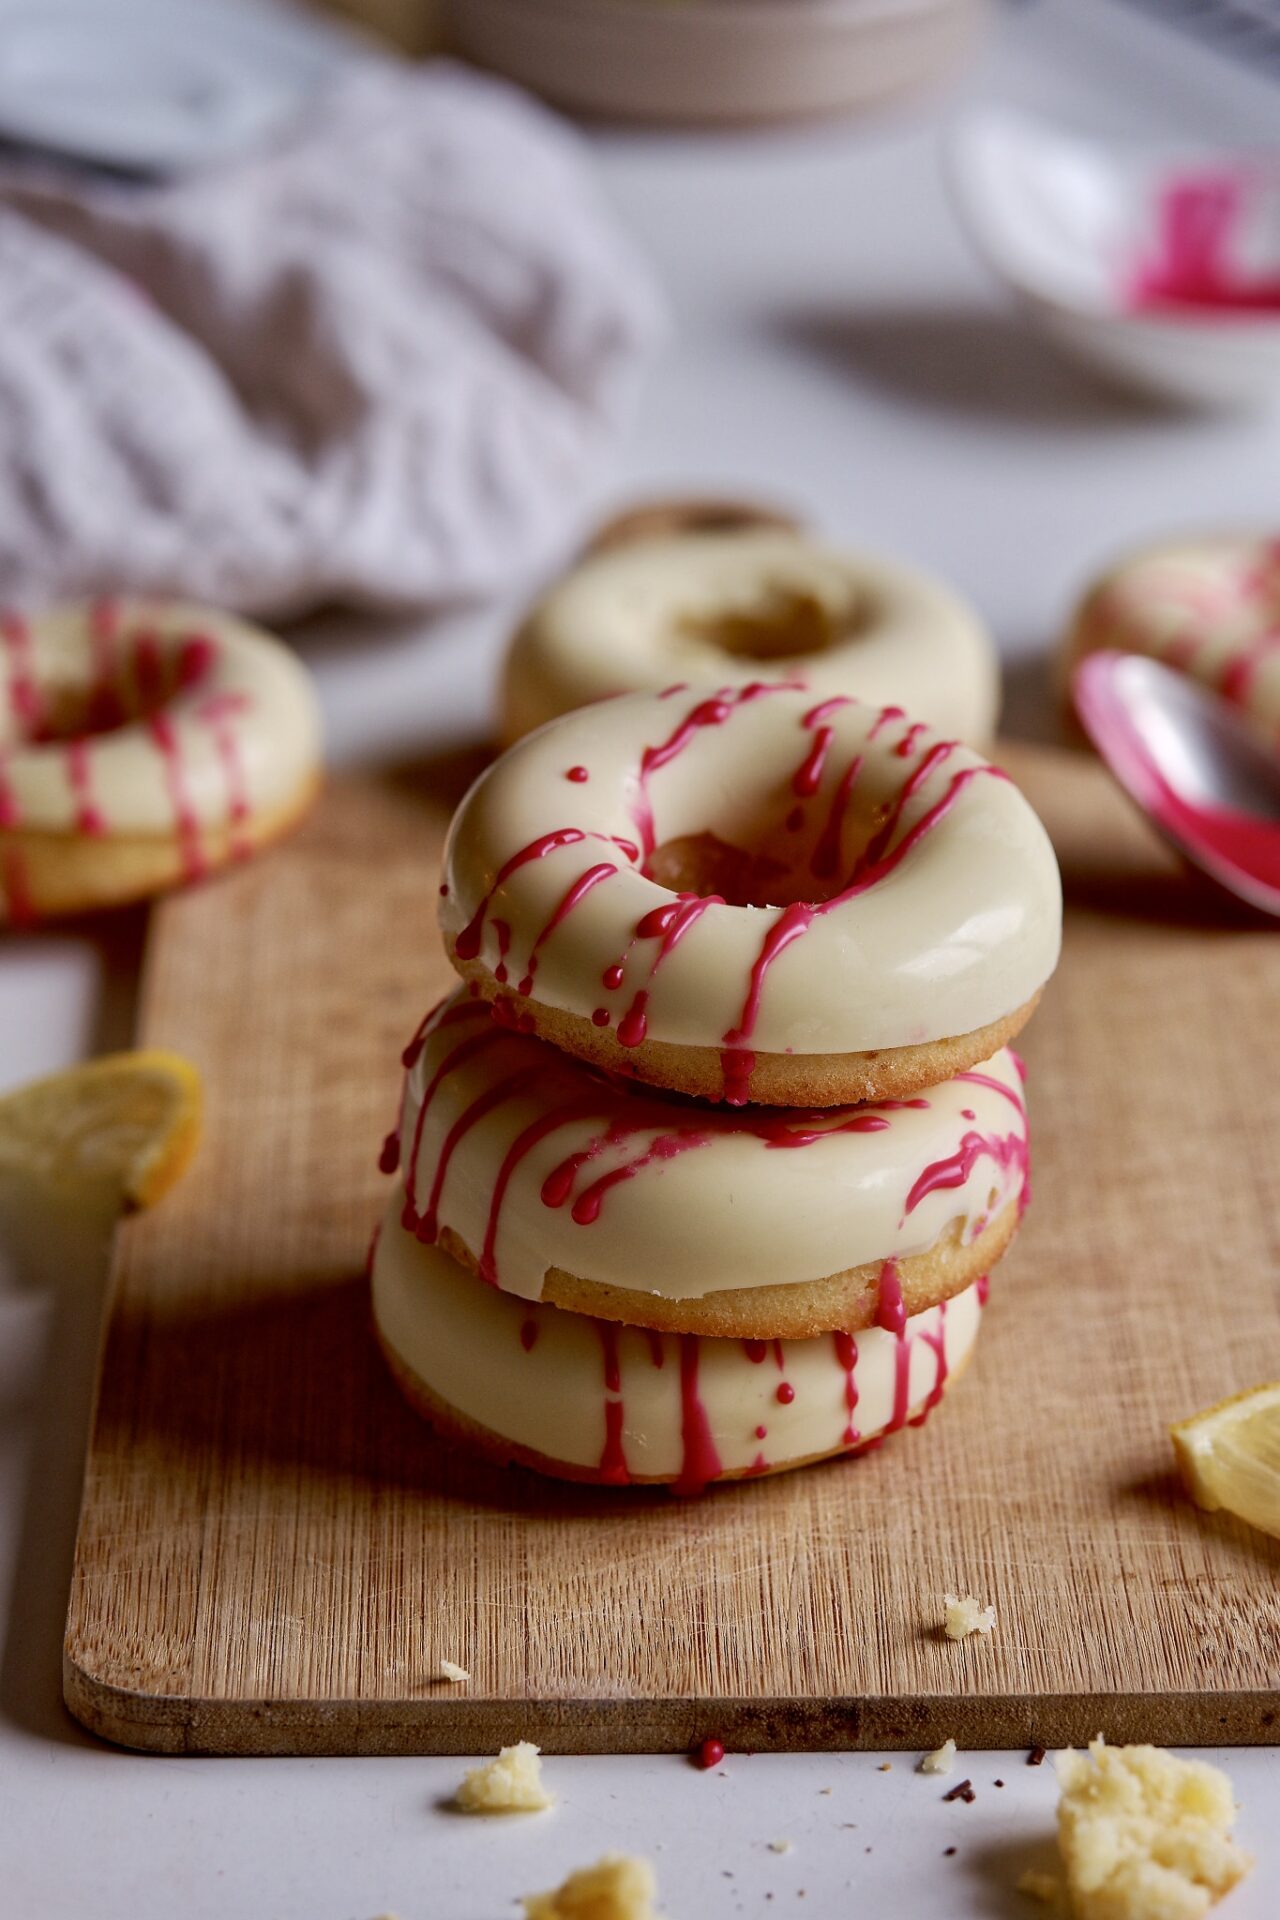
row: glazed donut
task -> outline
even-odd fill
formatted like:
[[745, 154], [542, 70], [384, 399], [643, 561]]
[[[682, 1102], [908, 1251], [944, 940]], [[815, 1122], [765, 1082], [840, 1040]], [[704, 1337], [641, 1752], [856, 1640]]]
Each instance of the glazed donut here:
[[384, 1217], [370, 1264], [375, 1325], [390, 1367], [408, 1400], [446, 1437], [464, 1440], [499, 1461], [517, 1463], [557, 1477], [608, 1484], [666, 1483], [690, 1494], [711, 1483], [777, 1471], [870, 1445], [927, 1415], [970, 1356], [987, 1291], [979, 1280], [949, 1301], [908, 1319], [898, 1335], [882, 1329], [770, 1343], [648, 1332], [506, 1295], [402, 1229], [394, 1201]]
[[624, 691], [658, 691], [676, 679], [740, 685], [764, 674], [802, 678], [817, 698], [853, 694], [875, 705], [899, 704], [923, 721], [982, 748], [993, 737], [999, 699], [999, 670], [992, 642], [975, 615], [943, 585], [889, 561], [825, 546], [797, 529], [749, 528], [730, 532], [688, 532], [616, 541], [578, 565], [538, 600], [513, 640], [503, 674], [501, 728], [508, 743], [569, 710]]
[[1023, 1025], [1058, 958], [1061, 890], [1051, 845], [1031, 807], [997, 767], [900, 714], [782, 682], [712, 691], [675, 687], [660, 695], [630, 695], [564, 717], [519, 743], [481, 776], [456, 813], [446, 848], [440, 919], [453, 965], [504, 1019], [610, 1069], [683, 1094], [741, 1102], [820, 1107], [909, 1095], [993, 1056]]
[[0, 620], [0, 920], [17, 924], [129, 901], [205, 874], [279, 836], [303, 814], [319, 786], [319, 714], [310, 678], [295, 657], [270, 636], [224, 613], [168, 602], [104, 599], [56, 609], [29, 621], [11, 614]]
[[492, 1020], [489, 1006], [459, 990], [431, 1014], [410, 1043], [399, 1124], [384, 1147], [383, 1170], [404, 1170], [403, 1226], [511, 1294], [634, 1326], [734, 1338], [796, 1339], [899, 1322], [968, 1287], [1003, 1255], [1020, 1215], [1028, 1176], [1026, 1112], [1019, 1063], [1009, 1050], [904, 1103], [815, 1110], [709, 1108], [643, 1092]]
[[1086, 655], [1102, 648], [1147, 654], [1196, 677], [1250, 714], [1274, 741], [1280, 738], [1280, 538], [1226, 534], [1143, 548], [1122, 559], [1091, 587], [1074, 616], [1065, 649], [1067, 670]]

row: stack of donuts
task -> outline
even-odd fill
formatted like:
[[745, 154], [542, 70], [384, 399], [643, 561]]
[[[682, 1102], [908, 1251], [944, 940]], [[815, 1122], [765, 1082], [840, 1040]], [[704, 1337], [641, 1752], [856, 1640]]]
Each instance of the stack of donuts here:
[[797, 671], [630, 693], [560, 715], [514, 745], [476, 782], [452, 822], [440, 891], [441, 930], [461, 984], [421, 1025], [406, 1052], [402, 1105], [382, 1163], [399, 1176], [370, 1260], [376, 1328], [407, 1398], [446, 1436], [469, 1440], [494, 1458], [580, 1481], [667, 1483], [684, 1492], [864, 1448], [928, 1415], [970, 1357], [987, 1296], [987, 1275], [1009, 1245], [1027, 1197], [1027, 1127], [1022, 1068], [1011, 1046], [1057, 961], [1060, 927], [1059, 875], [1043, 826], [1014, 785], [978, 753], [885, 703], [815, 687]]

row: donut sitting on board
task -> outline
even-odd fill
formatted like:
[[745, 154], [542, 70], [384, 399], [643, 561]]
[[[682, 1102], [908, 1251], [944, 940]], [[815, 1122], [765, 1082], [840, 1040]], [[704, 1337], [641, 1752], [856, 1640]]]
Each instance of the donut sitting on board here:
[[320, 714], [310, 675], [288, 648], [248, 622], [214, 610], [171, 602], [102, 599], [27, 617], [0, 615], [0, 922], [18, 925], [133, 901], [212, 872], [278, 838], [301, 818], [318, 792], [321, 768]]
[[982, 750], [994, 737], [999, 701], [999, 667], [992, 639], [975, 613], [945, 585], [902, 563], [825, 543], [769, 510], [706, 500], [640, 508], [604, 528], [581, 561], [545, 592], [528, 613], [509, 647], [501, 689], [501, 732], [508, 743], [572, 709], [623, 692], [660, 690], [678, 679], [740, 685], [758, 678], [800, 678], [820, 697], [854, 695], [875, 706], [891, 704]]

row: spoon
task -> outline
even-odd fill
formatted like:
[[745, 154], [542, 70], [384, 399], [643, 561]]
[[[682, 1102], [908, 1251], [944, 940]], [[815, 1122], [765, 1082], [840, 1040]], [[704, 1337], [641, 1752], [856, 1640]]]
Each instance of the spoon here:
[[1167, 840], [1222, 889], [1258, 909], [1280, 919], [1280, 755], [1267, 747], [1238, 711], [1202, 684], [1148, 657], [1102, 650], [1085, 658], [1073, 673], [1072, 691], [1077, 713], [1090, 739], [1116, 779]]

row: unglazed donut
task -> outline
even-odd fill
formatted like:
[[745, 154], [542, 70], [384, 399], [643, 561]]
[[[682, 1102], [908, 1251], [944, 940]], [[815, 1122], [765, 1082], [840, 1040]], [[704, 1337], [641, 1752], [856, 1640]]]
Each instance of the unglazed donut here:
[[876, 709], [843, 696], [819, 700], [803, 685], [755, 683], [714, 691], [675, 687], [660, 695], [630, 695], [563, 717], [517, 745], [482, 775], [457, 811], [446, 850], [440, 921], [454, 966], [503, 1018], [597, 1064], [685, 1094], [741, 1102], [819, 1107], [909, 1095], [989, 1058], [1020, 1029], [1057, 960], [1061, 913], [1060, 878], [1046, 833], [1029, 805], [999, 769], [892, 708]]
[[963, 1290], [994, 1265], [1011, 1239], [1026, 1194], [1026, 1113], [1020, 1065], [1010, 1051], [902, 1103], [815, 1110], [710, 1108], [637, 1090], [492, 1019], [489, 1007], [460, 990], [428, 1016], [407, 1051], [405, 1088], [398, 1126], [384, 1147], [383, 1168], [404, 1175], [403, 1226], [427, 1244], [437, 1243], [503, 1291], [629, 1325], [720, 1337], [805, 1339], [828, 1331], [889, 1327]]
[[1091, 587], [1076, 613], [1065, 648], [1068, 668], [1087, 654], [1103, 648], [1147, 654], [1200, 679], [1251, 715], [1274, 741], [1280, 738], [1280, 538], [1224, 534], [1147, 547], [1122, 559]]
[[992, 641], [974, 613], [940, 583], [887, 560], [825, 545], [798, 530], [749, 528], [731, 532], [690, 532], [626, 539], [589, 556], [543, 595], [527, 616], [512, 643], [504, 671], [501, 722], [504, 739], [512, 741], [564, 712], [625, 691], [658, 691], [676, 679], [738, 685], [766, 675], [802, 678], [817, 698], [851, 693], [874, 705], [897, 704], [941, 730], [982, 748], [993, 738], [999, 701], [999, 669]]
[[881, 1329], [770, 1343], [649, 1332], [518, 1299], [486, 1284], [438, 1249], [422, 1245], [400, 1225], [396, 1200], [384, 1216], [370, 1265], [377, 1332], [395, 1376], [412, 1404], [446, 1436], [463, 1439], [499, 1461], [519, 1463], [558, 1477], [608, 1484], [665, 1483], [691, 1493], [715, 1481], [768, 1473], [867, 1446], [929, 1412], [968, 1358], [978, 1329], [987, 1285], [978, 1280], [948, 1302], [908, 1319], [898, 1334]]
[[318, 709], [310, 678], [292, 654], [263, 632], [224, 613], [173, 603], [114, 599], [56, 609], [29, 621], [10, 614], [0, 620], [0, 920], [18, 924], [132, 900], [207, 873], [279, 836], [304, 813], [318, 786], [320, 758]]

